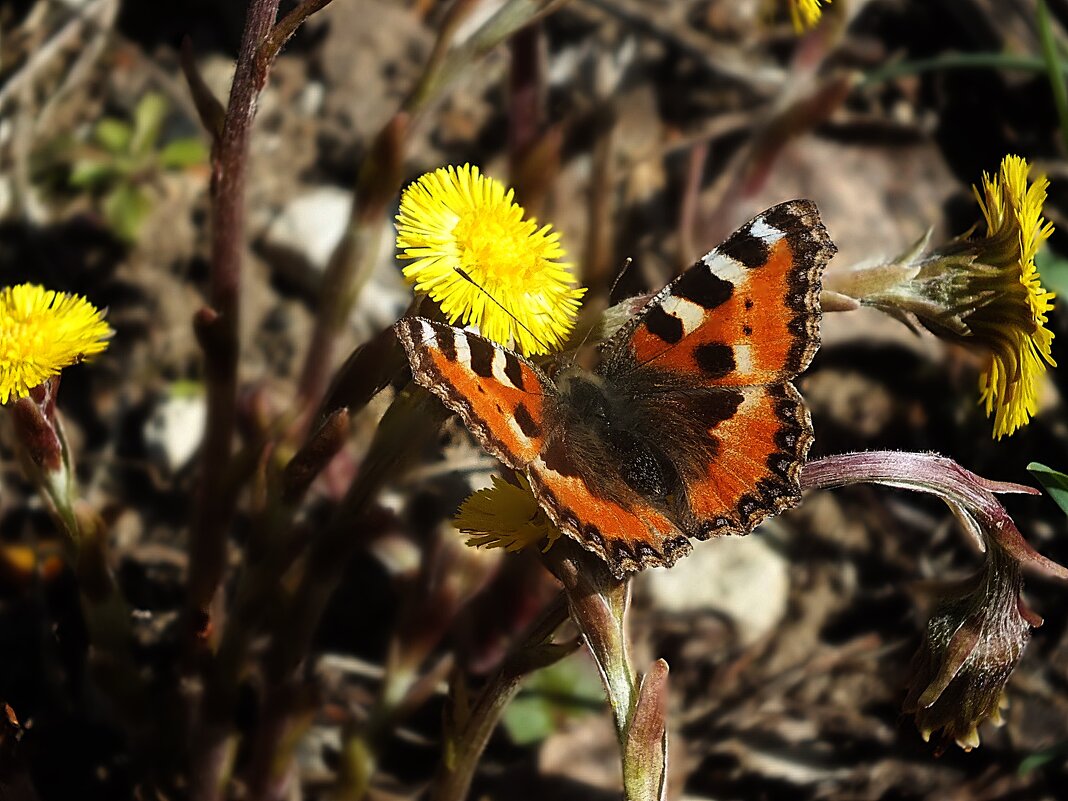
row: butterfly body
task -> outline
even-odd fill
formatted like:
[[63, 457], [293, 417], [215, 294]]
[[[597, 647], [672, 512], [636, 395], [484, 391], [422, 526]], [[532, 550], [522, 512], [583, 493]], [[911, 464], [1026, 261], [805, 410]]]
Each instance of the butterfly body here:
[[524, 357], [472, 333], [418, 318], [402, 319], [396, 330], [409, 356], [415, 379], [456, 411], [487, 451], [527, 477], [540, 503], [558, 527], [604, 559], [618, 576], [651, 565], [669, 565], [691, 548], [690, 539], [705, 539], [718, 533], [747, 533], [763, 518], [798, 503], [799, 473], [812, 438], [808, 413], [790, 380], [807, 366], [819, 344], [819, 278], [834, 249], [811, 201], [791, 201], [763, 212], [650, 299], [634, 317], [601, 346], [601, 362], [592, 370], [570, 366], [551, 378]]

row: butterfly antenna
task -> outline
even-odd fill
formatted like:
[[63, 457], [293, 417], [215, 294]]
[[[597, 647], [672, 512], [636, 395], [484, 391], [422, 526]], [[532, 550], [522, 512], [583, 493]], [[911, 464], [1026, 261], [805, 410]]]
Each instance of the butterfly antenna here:
[[609, 303], [611, 303], [611, 299], [630, 266], [632, 265], [633, 261], [632, 257], [627, 257], [621, 266], [616, 278], [615, 278], [609, 291]]
[[[609, 291], [609, 303], [611, 303], [611, 298], [625, 273], [634, 260], [628, 256], [624, 261]], [[577, 358], [577, 354], [586, 343], [592, 334], [595, 327], [591, 326], [586, 332], [581, 341], [572, 351], [573, 355], [571, 361], [572, 365]]]
[[551, 350], [546, 343], [545, 343], [538, 337], [512, 312], [502, 304], [461, 267], [454, 267], [455, 271], [463, 278], [480, 290], [483, 294], [506, 314], [520, 327], [530, 335], [532, 339], [540, 345], [547, 352]]

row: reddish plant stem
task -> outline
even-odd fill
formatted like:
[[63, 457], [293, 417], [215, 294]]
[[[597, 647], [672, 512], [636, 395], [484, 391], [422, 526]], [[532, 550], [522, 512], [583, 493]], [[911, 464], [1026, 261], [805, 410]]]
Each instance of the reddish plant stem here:
[[307, 18], [329, 5], [333, 0], [304, 0], [301, 4], [292, 10], [281, 20], [277, 23], [259, 48], [257, 56], [257, 69], [265, 75], [269, 70], [271, 65], [281, 50], [295, 34]]
[[221, 129], [212, 154], [211, 268], [209, 292], [210, 308], [199, 313], [195, 324], [205, 355], [205, 375], [207, 387], [207, 421], [203, 446], [199, 493], [190, 533], [190, 569], [187, 604], [192, 628], [198, 638], [210, 637], [213, 627], [210, 612], [225, 566], [226, 532], [235, 501], [232, 493], [224, 492], [231, 456], [236, 406], [241, 276], [245, 222], [244, 197], [250, 135], [259, 93], [266, 81], [266, 71], [259, 68], [257, 54], [276, 18], [281, 0], [250, 0], [229, 101]]
[[679, 272], [689, 267], [697, 256], [694, 234], [699, 213], [700, 194], [710, 149], [709, 141], [698, 141], [690, 150], [687, 161], [684, 192], [680, 206], [678, 225], [678, 253], [677, 268]]

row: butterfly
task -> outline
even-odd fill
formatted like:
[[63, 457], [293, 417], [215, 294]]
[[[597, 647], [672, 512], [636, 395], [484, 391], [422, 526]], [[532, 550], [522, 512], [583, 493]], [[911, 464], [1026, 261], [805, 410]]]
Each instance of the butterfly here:
[[417, 317], [402, 319], [394, 328], [406, 351], [415, 380], [457, 413], [486, 451], [527, 478], [542, 508], [560, 530], [603, 559], [617, 577], [651, 566], [669, 566], [692, 549], [691, 540], [751, 531], [760, 521], [800, 502], [799, 474], [814, 436], [809, 413], [791, 380], [808, 366], [819, 346], [821, 275], [835, 249], [812, 201], [794, 200], [772, 207], [750, 221], [661, 290], [600, 347], [600, 363], [592, 370], [570, 365], [550, 377], [529, 359], [472, 332]]

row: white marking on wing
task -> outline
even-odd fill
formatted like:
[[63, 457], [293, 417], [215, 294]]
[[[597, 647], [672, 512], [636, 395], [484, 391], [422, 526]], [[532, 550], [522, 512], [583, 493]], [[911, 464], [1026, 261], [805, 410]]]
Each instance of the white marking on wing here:
[[753, 368], [752, 359], [751, 346], [746, 344], [738, 344], [733, 347], [734, 359], [737, 371], [745, 375], [750, 374]]
[[459, 331], [455, 331], [454, 339], [457, 356], [457, 360], [467, 367], [470, 367], [471, 359], [471, 353], [467, 335]]
[[494, 347], [491, 365], [492, 376], [498, 381], [508, 386], [514, 386], [509, 378], [505, 375], [506, 355], [502, 349]]
[[739, 262], [715, 250], [713, 250], [704, 256], [701, 260], [709, 269], [712, 274], [718, 277], [731, 282], [737, 286], [741, 283], [746, 275], [746, 268]]
[[436, 338], [436, 334], [432, 326], [428, 321], [421, 319], [417, 319], [416, 321], [419, 327], [421, 335], [421, 341], [424, 342], [432, 341]]
[[689, 335], [701, 325], [705, 317], [705, 311], [700, 305], [679, 296], [668, 296], [662, 304], [663, 310], [682, 322], [684, 335]]
[[763, 240], [769, 245], [773, 245], [785, 236], [783, 232], [767, 223], [763, 216], [755, 218], [750, 226], [749, 232], [752, 236]]

